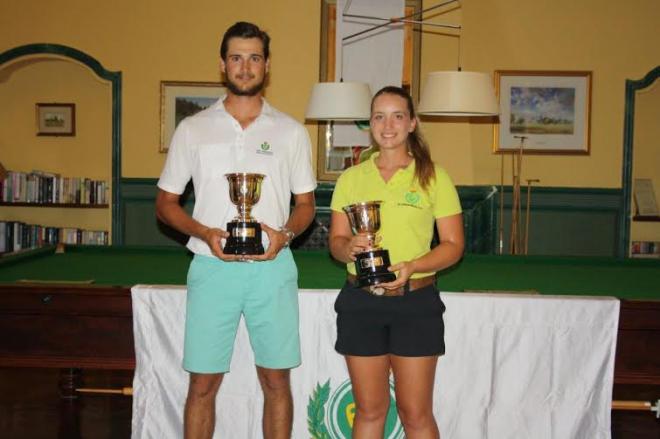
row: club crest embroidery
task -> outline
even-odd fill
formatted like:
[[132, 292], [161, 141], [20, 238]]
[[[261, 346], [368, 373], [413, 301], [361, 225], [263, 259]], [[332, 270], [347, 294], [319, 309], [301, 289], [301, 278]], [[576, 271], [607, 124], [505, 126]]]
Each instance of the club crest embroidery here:
[[271, 146], [266, 140], [259, 145], [259, 147], [256, 152], [260, 154], [272, 155], [273, 153], [271, 149]]
[[398, 206], [403, 206], [410, 207], [418, 209], [422, 209], [422, 198], [415, 188], [410, 188], [403, 196], [403, 200], [397, 203]]
[[417, 206], [418, 206], [421, 198], [419, 194], [414, 189], [410, 189], [404, 196], [405, 201], [410, 204]]

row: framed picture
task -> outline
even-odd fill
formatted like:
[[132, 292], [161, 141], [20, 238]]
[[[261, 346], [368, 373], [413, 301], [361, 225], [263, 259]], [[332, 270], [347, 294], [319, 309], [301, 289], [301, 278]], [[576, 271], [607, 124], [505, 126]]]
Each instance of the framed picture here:
[[[370, 146], [367, 141], [364, 145], [342, 145], [335, 133], [334, 126], [355, 124], [360, 131], [369, 132], [369, 121], [357, 122], [320, 122], [317, 157], [317, 178], [322, 181], [335, 181], [343, 170], [359, 162], [361, 157], [365, 157]], [[331, 81], [335, 80], [336, 38], [336, 20], [337, 6], [335, 0], [321, 0], [322, 4], [321, 13], [321, 45], [320, 76], [321, 82]], [[421, 33], [418, 26], [407, 22], [404, 26], [404, 46], [403, 59], [402, 86], [410, 92], [414, 100], [418, 100], [420, 83], [419, 83], [421, 40]], [[421, 11], [422, 0], [405, 0], [404, 14], [407, 16]]]
[[75, 104], [71, 103], [36, 103], [37, 136], [75, 136]]
[[518, 150], [523, 140], [523, 154], [590, 154], [590, 144], [591, 71], [516, 71], [500, 70], [495, 72], [495, 82], [500, 104], [499, 124], [494, 124], [494, 143], [493, 148], [496, 153], [512, 152]]
[[218, 82], [194, 82], [172, 81], [161, 81], [161, 118], [160, 141], [159, 151], [164, 153], [168, 151], [169, 146], [176, 127], [184, 118], [192, 115], [208, 107], [214, 103], [225, 94], [225, 88], [223, 84]]

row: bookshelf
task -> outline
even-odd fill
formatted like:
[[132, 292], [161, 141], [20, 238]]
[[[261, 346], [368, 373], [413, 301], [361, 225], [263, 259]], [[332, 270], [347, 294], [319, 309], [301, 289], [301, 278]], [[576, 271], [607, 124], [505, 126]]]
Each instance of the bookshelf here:
[[106, 209], [110, 206], [107, 204], [92, 204], [70, 203], [44, 203], [22, 202], [8, 202], [0, 201], [0, 206], [30, 207], [37, 207], [66, 208], [99, 209]]
[[[0, 206], [4, 206], [0, 219], [0, 254], [6, 254], [49, 245], [61, 244], [108, 245], [109, 241], [107, 221], [99, 220], [99, 216], [80, 213], [79, 209], [87, 210], [92, 209], [108, 211], [109, 207], [108, 199], [109, 187], [106, 181], [80, 177], [64, 177], [58, 174], [41, 171], [26, 172], [8, 171], [5, 178], [0, 181]], [[53, 211], [51, 215], [41, 212], [35, 214], [32, 209], [43, 209]]]

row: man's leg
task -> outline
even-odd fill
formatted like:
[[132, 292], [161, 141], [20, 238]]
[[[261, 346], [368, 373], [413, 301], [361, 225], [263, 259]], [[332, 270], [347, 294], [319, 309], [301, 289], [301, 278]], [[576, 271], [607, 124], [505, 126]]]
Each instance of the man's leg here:
[[263, 421], [263, 431], [264, 439], [287, 439], [291, 438], [293, 414], [293, 403], [290, 385], [290, 369], [269, 369], [257, 366], [257, 373], [264, 396]]
[[212, 438], [215, 427], [215, 404], [216, 396], [224, 375], [220, 373], [216, 374], [208, 374], [190, 373], [190, 379], [184, 414], [184, 439], [208, 439]]

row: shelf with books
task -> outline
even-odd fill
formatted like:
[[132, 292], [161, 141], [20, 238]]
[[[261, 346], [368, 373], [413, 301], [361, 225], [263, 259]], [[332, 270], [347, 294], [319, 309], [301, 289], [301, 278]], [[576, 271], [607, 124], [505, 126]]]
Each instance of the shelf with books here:
[[53, 205], [57, 204], [72, 205], [107, 205], [109, 201], [109, 184], [104, 180], [100, 180], [84, 177], [64, 177], [59, 174], [35, 170], [31, 172], [7, 171], [5, 179], [0, 180], [0, 202], [9, 203], [27, 203], [24, 205]]
[[63, 208], [73, 208], [96, 209], [106, 209], [110, 206], [107, 204], [91, 204], [69, 203], [47, 203], [25, 202], [10, 202], [0, 201], [0, 206], [30, 207]]
[[109, 235], [108, 231], [100, 230], [89, 230], [73, 227], [57, 227], [24, 223], [20, 221], [6, 221], [0, 220], [0, 253], [12, 253], [23, 250], [37, 248], [49, 245], [64, 244], [109, 245]]
[[660, 241], [632, 241], [631, 246], [630, 252], [630, 256], [634, 258], [660, 258]]

